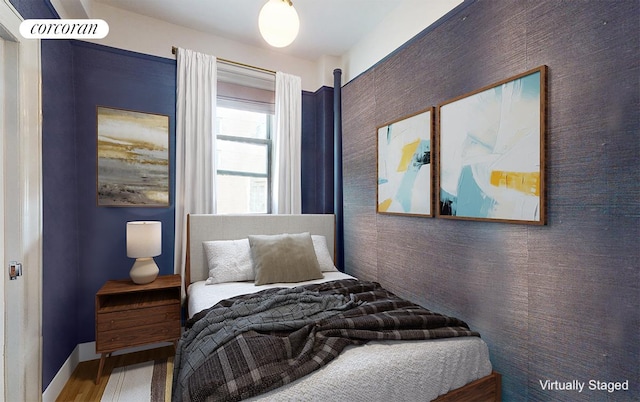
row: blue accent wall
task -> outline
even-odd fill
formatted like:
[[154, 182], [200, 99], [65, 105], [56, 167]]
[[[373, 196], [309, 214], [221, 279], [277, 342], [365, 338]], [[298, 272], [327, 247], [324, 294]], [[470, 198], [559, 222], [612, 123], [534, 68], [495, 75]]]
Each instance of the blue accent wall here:
[[76, 336], [79, 327], [76, 312], [78, 301], [79, 275], [78, 266], [79, 250], [78, 225], [78, 175], [76, 154], [75, 100], [73, 93], [73, 49], [68, 41], [42, 41], [42, 95], [43, 125], [42, 142], [43, 154], [42, 158], [43, 176], [43, 268], [42, 321], [43, 339], [43, 385], [48, 384], [78, 343]]
[[[174, 229], [175, 135], [176, 61], [78, 41], [74, 41], [73, 48], [74, 85], [76, 105], [76, 118], [75, 125], [77, 144], [75, 156], [78, 175], [77, 208], [78, 217], [79, 283], [77, 294], [78, 302], [78, 344], [95, 340], [94, 312], [95, 294], [106, 281], [112, 279], [127, 279], [133, 260], [126, 256], [126, 222], [134, 220], [156, 220], [162, 222], [162, 254], [155, 258], [161, 275], [174, 273]], [[170, 207], [157, 208], [133, 207], [98, 207], [96, 200], [96, 106], [106, 106], [169, 116], [170, 172]]]
[[302, 98], [302, 138], [301, 142], [302, 156], [302, 213], [333, 213], [333, 162], [334, 158], [333, 151], [333, 88], [327, 87], [322, 87], [314, 93], [303, 91]]

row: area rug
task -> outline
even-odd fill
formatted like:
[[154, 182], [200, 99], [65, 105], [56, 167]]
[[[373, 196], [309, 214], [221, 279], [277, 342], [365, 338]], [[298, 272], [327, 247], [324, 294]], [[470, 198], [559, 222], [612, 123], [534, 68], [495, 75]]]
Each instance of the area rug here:
[[100, 402], [162, 402], [171, 400], [171, 387], [173, 371], [173, 357], [131, 365], [114, 368], [108, 381]]

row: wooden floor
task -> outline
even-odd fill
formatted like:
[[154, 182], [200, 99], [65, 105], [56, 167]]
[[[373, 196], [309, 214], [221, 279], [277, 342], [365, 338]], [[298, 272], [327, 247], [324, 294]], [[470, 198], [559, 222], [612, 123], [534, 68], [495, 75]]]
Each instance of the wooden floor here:
[[106, 359], [100, 381], [96, 385], [95, 380], [97, 375], [99, 360], [93, 360], [79, 363], [72, 375], [56, 400], [61, 402], [74, 401], [82, 402], [99, 401], [106, 387], [111, 371], [116, 367], [140, 363], [145, 361], [161, 359], [175, 354], [174, 345], [164, 347], [110, 357]]

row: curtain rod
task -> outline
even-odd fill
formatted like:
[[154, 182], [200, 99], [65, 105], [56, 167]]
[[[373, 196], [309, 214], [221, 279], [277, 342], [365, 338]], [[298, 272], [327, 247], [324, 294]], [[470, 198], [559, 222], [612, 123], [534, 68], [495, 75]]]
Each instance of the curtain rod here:
[[[216, 59], [221, 62], [229, 64], [237, 65], [238, 66], [256, 70], [276, 75], [276, 71], [271, 70], [260, 67], [255, 66], [243, 63], [217, 57]], [[172, 54], [176, 55], [177, 51], [177, 47], [176, 46], [172, 46]]]

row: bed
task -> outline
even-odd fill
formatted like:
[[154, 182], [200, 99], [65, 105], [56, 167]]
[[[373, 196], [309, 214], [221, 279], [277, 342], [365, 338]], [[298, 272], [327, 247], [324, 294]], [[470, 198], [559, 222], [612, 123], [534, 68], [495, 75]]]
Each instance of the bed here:
[[[243, 315], [232, 310], [245, 302], [254, 306], [276, 297], [296, 306], [305, 305], [307, 298], [322, 293], [322, 308], [309, 313], [325, 324], [363, 307], [353, 308], [352, 303], [367, 306], [358, 296], [374, 294], [393, 298], [397, 297], [374, 283], [358, 281], [350, 275], [337, 271], [333, 265], [335, 219], [333, 215], [190, 215], [188, 219], [187, 250], [187, 266], [185, 274], [186, 302], [189, 319], [185, 333], [179, 342], [175, 360], [173, 400], [215, 400], [208, 394], [214, 386], [207, 383], [210, 376], [229, 377], [228, 355], [245, 353], [246, 342], [253, 342], [271, 353], [273, 344], [251, 334], [236, 341], [236, 350], [220, 329], [230, 316]], [[487, 346], [479, 336], [465, 336], [465, 328], [455, 323], [450, 327], [461, 328], [462, 334], [438, 339], [414, 340], [372, 340], [345, 345], [336, 356], [309, 373], [267, 388], [247, 393], [226, 395], [229, 400], [247, 399], [257, 401], [280, 400], [325, 400], [329, 399], [376, 400], [500, 401], [500, 375], [492, 370]], [[235, 272], [229, 277], [217, 276], [221, 271], [209, 271], [214, 263], [227, 264], [223, 252], [211, 250], [224, 244], [225, 252], [233, 251], [236, 256], [246, 254], [247, 239], [251, 238], [252, 254], [284, 234], [290, 234], [306, 244], [312, 239], [322, 276], [300, 282], [273, 282], [273, 278], [249, 278]], [[214, 343], [217, 358], [210, 362], [198, 343]], [[253, 367], [244, 373], [258, 383], [264, 381]], [[283, 330], [278, 323], [269, 321], [267, 333], [279, 333]], [[250, 362], [255, 357], [250, 354], [242, 358]], [[336, 290], [344, 295], [325, 294]], [[291, 333], [305, 332], [297, 327]], [[308, 359], [313, 363], [319, 357], [313, 356]], [[213, 374], [200, 374], [208, 370]], [[260, 280], [266, 284], [256, 285]], [[234, 378], [232, 388], [237, 385]]]

